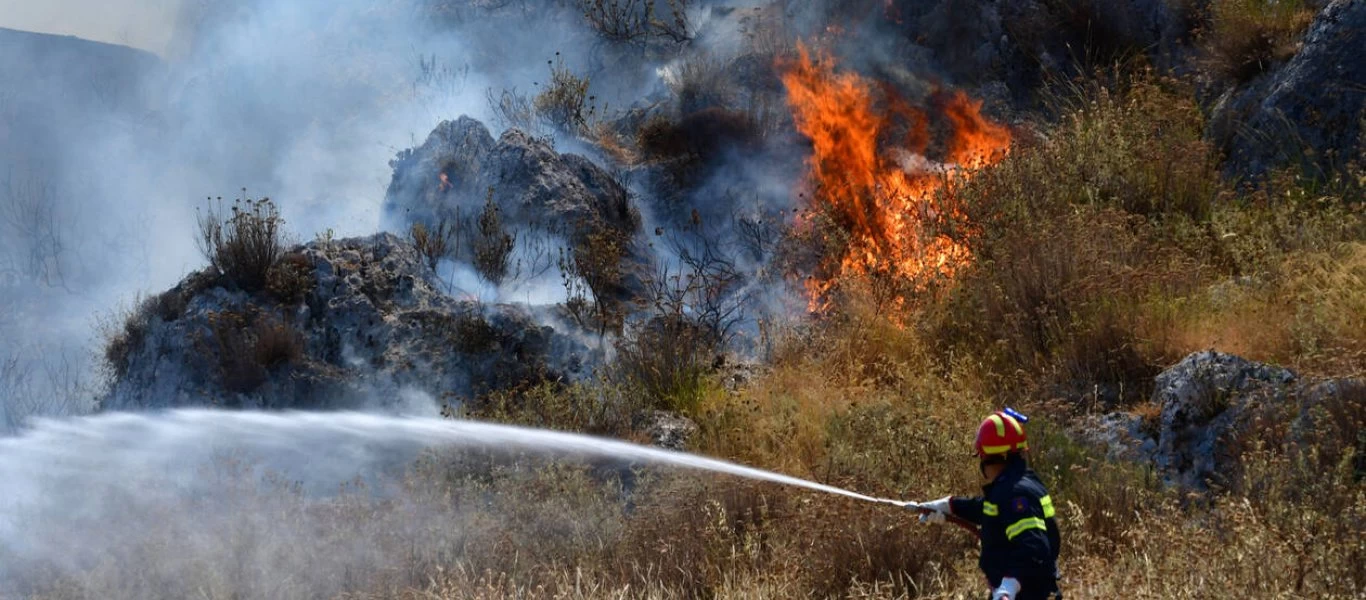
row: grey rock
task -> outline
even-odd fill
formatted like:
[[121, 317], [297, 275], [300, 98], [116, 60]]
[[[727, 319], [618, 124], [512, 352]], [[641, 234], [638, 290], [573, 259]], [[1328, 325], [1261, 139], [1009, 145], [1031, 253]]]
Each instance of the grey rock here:
[[[309, 244], [295, 249], [311, 266], [315, 284], [298, 305], [282, 305], [272, 298], [218, 287], [209, 276], [196, 275], [173, 291], [188, 299], [181, 315], [146, 314], [147, 327], [131, 351], [126, 370], [115, 378], [100, 407], [109, 410], [215, 405], [250, 408], [378, 408], [399, 411], [423, 409], [435, 412], [439, 403], [455, 403], [484, 392], [547, 379], [573, 379], [584, 373], [590, 353], [577, 339], [559, 334], [523, 307], [459, 301], [445, 294], [413, 246], [389, 233], [367, 237]], [[275, 323], [298, 336], [299, 356], [264, 366], [251, 362], [254, 343], [250, 333], [243, 347], [232, 347], [211, 323], [227, 315], [241, 316], [243, 330], [252, 331], [253, 323]], [[227, 376], [233, 358], [244, 358], [243, 371]], [[426, 397], [428, 406], [413, 407], [414, 398]]]
[[1226, 437], [1238, 433], [1249, 421], [1260, 404], [1285, 402], [1296, 377], [1292, 371], [1249, 361], [1236, 356], [1211, 351], [1193, 353], [1156, 377], [1152, 400], [1162, 407], [1158, 449], [1155, 459], [1156, 466], [1167, 481], [1194, 488], [1202, 488], [1209, 479], [1219, 480], [1237, 457], [1230, 454], [1225, 443]]
[[1105, 414], [1088, 416], [1073, 430], [1081, 442], [1104, 452], [1107, 459], [1114, 461], [1149, 463], [1156, 461], [1158, 442], [1147, 429], [1140, 415], [1122, 412], [1114, 412]]
[[1102, 52], [1144, 52], [1159, 65], [1174, 64], [1182, 50], [1180, 41], [1185, 34], [1182, 18], [1165, 0], [1086, 0], [1064, 3], [1023, 0], [968, 1], [958, 0], [897, 0], [898, 11], [916, 24], [917, 41], [933, 50], [935, 61], [961, 84], [1006, 83], [1021, 99], [1043, 82], [1043, 73], [1065, 74], [1071, 72], [1077, 60], [1109, 60], [1106, 56], [1085, 57], [1083, 49], [1089, 46]]
[[[1161, 420], [1155, 429], [1139, 415], [1120, 411], [1084, 418], [1072, 428], [1075, 439], [1102, 452], [1111, 460], [1151, 464], [1168, 484], [1190, 490], [1207, 490], [1210, 484], [1225, 486], [1234, 484], [1249, 439], [1259, 439], [1273, 443], [1286, 442], [1286, 448], [1336, 460], [1349, 454], [1360, 457], [1362, 440], [1356, 433], [1357, 424], [1366, 412], [1366, 381], [1355, 379], [1333, 379], [1308, 382], [1299, 380], [1292, 371], [1213, 351], [1193, 353], [1156, 377], [1152, 401], [1161, 407]], [[1287, 439], [1282, 439], [1277, 432], [1256, 430], [1253, 425], [1268, 419], [1290, 419]], [[1359, 472], [1366, 472], [1366, 459], [1358, 458], [1354, 466]]]
[[1326, 169], [1366, 158], [1362, 140], [1366, 119], [1366, 61], [1361, 57], [1366, 44], [1366, 3], [1355, 0], [1335, 0], [1320, 12], [1304, 37], [1300, 51], [1283, 65], [1240, 88], [1228, 91], [1217, 100], [1212, 112], [1210, 136], [1228, 152], [1231, 173], [1257, 177], [1278, 166], [1295, 164]]
[[639, 231], [639, 216], [628, 193], [610, 174], [581, 155], [557, 153], [549, 141], [514, 129], [506, 132], [495, 142], [485, 125], [466, 116], [440, 123], [421, 146], [401, 152], [391, 164], [394, 170], [384, 203], [386, 218], [402, 231], [415, 222], [433, 223], [439, 219], [468, 219], [478, 214], [492, 189], [492, 200], [500, 208], [505, 224], [519, 228], [531, 227], [558, 233], [576, 241], [597, 228], [611, 228], [630, 236]]

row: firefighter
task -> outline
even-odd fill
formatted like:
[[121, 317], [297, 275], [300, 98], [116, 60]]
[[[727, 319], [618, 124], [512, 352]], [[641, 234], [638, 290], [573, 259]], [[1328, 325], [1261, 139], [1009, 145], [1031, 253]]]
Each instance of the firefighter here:
[[980, 526], [981, 552], [979, 564], [992, 590], [990, 600], [1030, 600], [1062, 597], [1057, 583], [1058, 575], [1056, 563], [1060, 547], [1060, 534], [1054, 517], [1055, 511], [1047, 491], [1026, 461], [1027, 442], [1024, 425], [1029, 419], [1009, 407], [986, 417], [977, 430], [975, 448], [984, 480], [983, 495], [971, 498], [950, 496], [926, 503], [908, 503], [907, 507], [921, 511], [921, 522], [942, 522], [951, 517]]

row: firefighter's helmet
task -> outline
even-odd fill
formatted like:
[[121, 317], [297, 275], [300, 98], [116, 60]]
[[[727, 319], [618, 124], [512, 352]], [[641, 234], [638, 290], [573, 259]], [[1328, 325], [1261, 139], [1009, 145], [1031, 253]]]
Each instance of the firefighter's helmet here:
[[980, 458], [992, 455], [1003, 455], [1028, 449], [1024, 424], [1029, 420], [1024, 415], [1008, 407], [986, 417], [979, 427], [975, 442], [975, 451]]

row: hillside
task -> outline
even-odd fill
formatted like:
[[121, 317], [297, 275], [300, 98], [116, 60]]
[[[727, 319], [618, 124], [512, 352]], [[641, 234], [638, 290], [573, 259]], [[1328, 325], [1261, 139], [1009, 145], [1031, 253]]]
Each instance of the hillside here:
[[72, 37], [32, 33], [0, 28], [0, 88], [4, 89], [4, 113], [0, 115], [0, 154], [11, 164], [38, 160], [56, 161], [59, 157], [54, 154], [66, 140], [62, 136], [75, 135], [68, 122], [75, 119], [147, 110], [146, 101], [140, 88], [144, 78], [161, 67], [160, 61], [152, 54], [126, 47], [87, 41]]

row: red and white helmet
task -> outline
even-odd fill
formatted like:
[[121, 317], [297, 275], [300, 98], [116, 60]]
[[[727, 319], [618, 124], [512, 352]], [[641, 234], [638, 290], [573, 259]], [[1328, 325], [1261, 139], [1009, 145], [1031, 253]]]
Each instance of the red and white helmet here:
[[985, 457], [991, 455], [1002, 455], [1027, 449], [1027, 440], [1024, 425], [1029, 419], [1011, 408], [1005, 408], [986, 417], [978, 428], [975, 443], [975, 450], [979, 457]]

